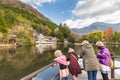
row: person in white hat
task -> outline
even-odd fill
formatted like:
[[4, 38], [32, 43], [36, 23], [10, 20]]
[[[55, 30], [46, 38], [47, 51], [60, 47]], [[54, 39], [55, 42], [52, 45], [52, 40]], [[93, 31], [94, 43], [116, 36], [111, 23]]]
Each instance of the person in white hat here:
[[85, 39], [82, 43], [82, 45], [87, 44], [88, 44], [90, 43], [86, 40]]
[[69, 69], [72, 75], [72, 77], [74, 80], [78, 80], [78, 74], [81, 74], [82, 72], [81, 68], [78, 62], [78, 57], [74, 50], [75, 49], [69, 48], [67, 58], [70, 63], [69, 65]]
[[96, 77], [98, 70], [102, 69], [101, 68], [101, 65], [100, 65], [95, 53], [95, 52], [92, 46], [89, 42], [90, 41], [84, 40], [82, 43], [82, 45], [80, 53], [80, 57], [84, 59], [83, 60], [84, 70], [87, 71], [88, 79], [89, 80], [97, 80], [97, 75]]
[[103, 80], [110, 80], [108, 78], [108, 74], [110, 71], [110, 66], [109, 68], [110, 64], [110, 51], [107, 49], [102, 41], [97, 41], [96, 44], [98, 48], [97, 56], [102, 67], [101, 73], [103, 78]]

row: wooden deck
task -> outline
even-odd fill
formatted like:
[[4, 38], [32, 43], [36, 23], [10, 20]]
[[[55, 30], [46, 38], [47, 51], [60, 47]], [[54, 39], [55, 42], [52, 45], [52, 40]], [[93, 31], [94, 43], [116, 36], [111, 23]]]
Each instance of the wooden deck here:
[[[83, 73], [78, 76], [79, 80], [88, 80], [87, 74], [88, 73], [83, 70], [82, 71], [82, 72]], [[97, 79], [102, 79], [101, 76], [97, 75]]]
[[[79, 80], [88, 80], [87, 73], [86, 71], [82, 70], [82, 74], [79, 74], [78, 79]], [[100, 71], [97, 73], [97, 80], [102, 80], [102, 77]], [[51, 79], [52, 80], [59, 80], [59, 76], [57, 74], [57, 76]], [[111, 72], [109, 75], [109, 80], [120, 80], [120, 79], [111, 79]], [[71, 76], [70, 75], [69, 80], [73, 80]]]
[[[77, 80], [88, 80], [87, 73], [87, 72], [83, 70], [82, 72], [83, 73], [78, 76], [79, 79]], [[100, 71], [98, 71], [97, 76], [97, 80], [102, 80], [102, 77]], [[109, 75], [109, 79], [112, 79], [110, 77], [110, 73]]]

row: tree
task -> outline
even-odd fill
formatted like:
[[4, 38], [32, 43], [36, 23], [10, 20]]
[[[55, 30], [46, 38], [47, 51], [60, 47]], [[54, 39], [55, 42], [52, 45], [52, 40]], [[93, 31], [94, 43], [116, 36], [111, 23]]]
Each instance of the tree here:
[[108, 27], [105, 31], [104, 34], [104, 38], [108, 41], [110, 37], [110, 35], [114, 34], [115, 33], [112, 27]]
[[86, 39], [87, 39], [91, 42], [95, 42], [99, 40], [102, 40], [104, 35], [103, 31], [99, 30], [98, 31], [94, 31], [89, 33], [86, 35]]
[[63, 33], [65, 39], [66, 37], [66, 39], [71, 36], [70, 35], [71, 32], [69, 28], [66, 24], [62, 24], [64, 25], [60, 25], [61, 32]]
[[115, 32], [115, 34], [112, 34], [110, 37], [110, 41], [115, 42], [120, 42], [120, 32]]
[[12, 26], [15, 24], [16, 23], [14, 22], [18, 20], [14, 17], [15, 16], [11, 14], [13, 13], [8, 13], [10, 12], [6, 13], [6, 14], [4, 18], [6, 22], [7, 26], [11, 27]]
[[63, 34], [60, 29], [59, 27], [58, 27], [54, 29], [54, 33], [52, 35], [57, 37], [59, 39], [63, 40], [64, 38]]
[[120, 32], [120, 25], [118, 28], [118, 32]]
[[3, 16], [0, 15], [0, 32], [1, 32], [5, 35], [8, 33], [6, 23], [3, 17]]
[[42, 27], [42, 33], [45, 35], [50, 35], [52, 31], [51, 30], [46, 24], [43, 29]]

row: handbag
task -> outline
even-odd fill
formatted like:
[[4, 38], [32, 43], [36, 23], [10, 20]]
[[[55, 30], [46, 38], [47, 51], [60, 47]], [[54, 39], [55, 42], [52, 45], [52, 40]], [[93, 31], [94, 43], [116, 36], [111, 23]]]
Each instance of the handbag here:
[[66, 69], [60, 69], [59, 71], [61, 79], [62, 78], [68, 77], [69, 76], [69, 72], [68, 68], [64, 68]]
[[113, 68], [114, 67], [114, 63], [111, 57], [110, 58], [110, 68]]
[[60, 69], [59, 72], [60, 76], [60, 80], [62, 80], [62, 78], [68, 77], [70, 73], [69, 72], [68, 65], [70, 64], [69, 61], [66, 61], [66, 66], [68, 67], [64, 69]]

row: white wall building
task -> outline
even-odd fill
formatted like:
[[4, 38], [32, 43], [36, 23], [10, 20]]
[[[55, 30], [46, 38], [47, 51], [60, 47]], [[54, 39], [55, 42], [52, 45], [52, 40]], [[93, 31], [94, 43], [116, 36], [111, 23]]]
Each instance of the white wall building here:
[[57, 38], [55, 37], [45, 36], [42, 34], [38, 34], [36, 38], [36, 44], [53, 44], [57, 42]]

